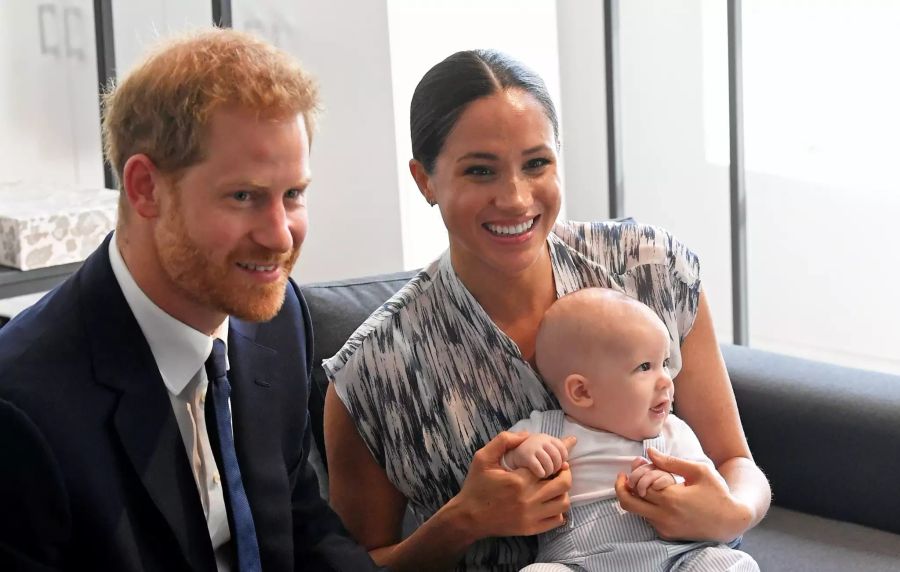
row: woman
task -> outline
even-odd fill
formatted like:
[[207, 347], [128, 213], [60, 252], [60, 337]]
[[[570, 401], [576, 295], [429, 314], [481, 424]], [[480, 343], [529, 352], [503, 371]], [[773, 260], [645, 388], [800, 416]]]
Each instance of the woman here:
[[[623, 508], [646, 517], [664, 538], [730, 541], [758, 522], [769, 508], [769, 484], [751, 459], [698, 276], [697, 258], [662, 230], [631, 223], [559, 224], [558, 129], [556, 112], [540, 77], [493, 50], [456, 53], [431, 69], [418, 84], [411, 106], [413, 157], [409, 167], [425, 200], [439, 207], [449, 235], [450, 248], [368, 320], [324, 367], [333, 381], [326, 399], [326, 434], [332, 503], [352, 533], [379, 562], [397, 570], [465, 569], [518, 570], [534, 557], [533, 535], [562, 524], [572, 478], [567, 469], [551, 480], [538, 480], [525, 471], [508, 473], [500, 467], [500, 457], [525, 437], [502, 431], [532, 411], [559, 407], [533, 369], [535, 334], [545, 310], [561, 295], [589, 286], [612, 287], [640, 299], [661, 315], [673, 340], [670, 362], [678, 389], [677, 413], [694, 428], [705, 450], [729, 484], [727, 489], [701, 464], [665, 458], [653, 459], [661, 469], [684, 475], [689, 486], [672, 487], [642, 498], [630, 495], [621, 474], [616, 487]], [[407, 500], [422, 523], [412, 535], [401, 540], [401, 524]]]

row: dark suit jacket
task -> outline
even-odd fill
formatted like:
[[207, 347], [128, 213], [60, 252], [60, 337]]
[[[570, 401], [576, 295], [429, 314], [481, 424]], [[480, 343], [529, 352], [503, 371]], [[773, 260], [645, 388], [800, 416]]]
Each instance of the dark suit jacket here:
[[[108, 238], [74, 276], [0, 330], [0, 570], [215, 571], [214, 556], [198, 493], [168, 396], [149, 347], [113, 275], [108, 256]], [[237, 453], [258, 536], [263, 568], [266, 572], [294, 570], [373, 570], [368, 553], [348, 539], [339, 520], [319, 496], [317, 480], [307, 458], [311, 441], [307, 411], [312, 350], [309, 314], [294, 282], [289, 284], [283, 309], [271, 322], [257, 324], [231, 319], [228, 344], [234, 432]]]

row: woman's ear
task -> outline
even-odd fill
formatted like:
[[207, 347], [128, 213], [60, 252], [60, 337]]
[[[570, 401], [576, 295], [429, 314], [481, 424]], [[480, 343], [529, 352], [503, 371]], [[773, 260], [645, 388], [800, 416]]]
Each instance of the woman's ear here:
[[125, 195], [130, 208], [142, 218], [155, 218], [159, 216], [160, 210], [159, 204], [161, 189], [160, 185], [163, 177], [151, 159], [146, 154], [135, 154], [128, 159], [123, 170], [123, 186]]
[[583, 408], [592, 407], [593, 401], [589, 380], [580, 374], [571, 374], [563, 381], [563, 391], [568, 401], [574, 406]]
[[429, 205], [433, 206], [436, 204], [436, 200], [430, 186], [430, 176], [422, 163], [415, 159], [411, 159], [409, 162], [409, 169], [418, 187], [420, 192], [427, 201]]

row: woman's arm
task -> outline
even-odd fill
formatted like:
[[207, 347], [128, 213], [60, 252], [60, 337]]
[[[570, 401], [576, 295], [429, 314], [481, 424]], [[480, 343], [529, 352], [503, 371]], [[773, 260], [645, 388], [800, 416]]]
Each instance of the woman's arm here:
[[710, 469], [700, 463], [690, 463], [660, 455], [652, 461], [661, 469], [681, 474], [687, 479], [684, 487], [669, 487], [662, 491], [649, 491], [643, 500], [628, 493], [621, 475], [615, 486], [623, 508], [647, 518], [664, 538], [730, 541], [759, 522], [768, 510], [771, 498], [771, 491], [767, 479], [753, 461], [740, 421], [733, 391], [714, 331], [706, 295], [701, 291], [698, 311], [693, 327], [681, 346], [683, 367], [676, 379], [676, 404], [678, 413], [696, 433], [705, 451], [727, 483], [727, 490], [709, 473]]
[[388, 479], [365, 445], [345, 407], [330, 386], [325, 399], [325, 433], [331, 504], [355, 539], [368, 549], [376, 562], [397, 572], [451, 569], [474, 542], [486, 537], [536, 534], [554, 528], [563, 522], [562, 513], [569, 509], [568, 490], [571, 485], [571, 475], [567, 466], [553, 480], [539, 480], [524, 469], [508, 473], [499, 463], [504, 452], [520, 444], [526, 434], [502, 433], [475, 454], [462, 490], [411, 535], [401, 542], [401, 528], [407, 501]]

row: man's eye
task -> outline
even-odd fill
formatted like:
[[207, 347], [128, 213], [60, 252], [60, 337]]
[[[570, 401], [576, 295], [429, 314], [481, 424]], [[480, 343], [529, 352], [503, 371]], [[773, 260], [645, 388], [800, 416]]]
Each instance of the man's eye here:
[[285, 197], [289, 199], [297, 199], [302, 197], [304, 193], [302, 190], [294, 188], [289, 190], [285, 192]]
[[240, 202], [244, 202], [250, 200], [251, 196], [250, 192], [246, 191], [238, 191], [232, 194], [232, 198]]
[[643, 362], [639, 367], [640, 371], [645, 372], [650, 370], [651, 366], [650, 362]]

